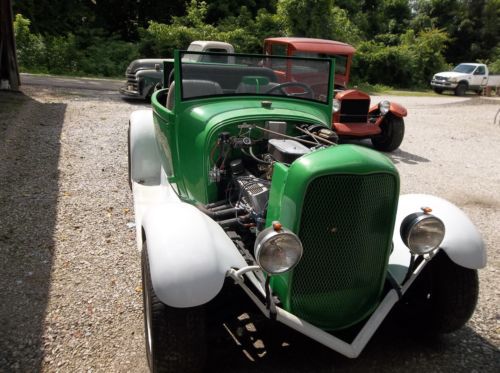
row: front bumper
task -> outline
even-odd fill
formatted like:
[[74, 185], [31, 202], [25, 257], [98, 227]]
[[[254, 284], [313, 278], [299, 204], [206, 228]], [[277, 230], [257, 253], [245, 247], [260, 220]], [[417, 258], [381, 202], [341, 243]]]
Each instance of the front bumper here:
[[446, 81], [432, 79], [430, 85], [434, 88], [449, 89], [453, 89], [457, 87], [458, 83], [457, 83]]
[[[401, 298], [421, 272], [432, 256], [421, 259], [421, 261], [413, 269], [409, 278], [396, 288], [391, 289], [385, 296], [380, 304], [369, 318], [351, 343], [348, 343], [277, 306], [274, 302], [273, 297], [270, 298], [271, 290], [257, 289], [261, 292], [260, 296], [254, 293], [246, 284], [244, 276], [259, 268], [256, 266], [249, 266], [239, 270], [231, 269], [227, 272], [227, 276], [234, 280], [244, 291], [266, 317], [276, 320], [322, 344], [331, 349], [349, 358], [355, 358], [359, 356], [385, 318], [394, 306]], [[261, 301], [262, 297], [266, 297], [266, 304]]]
[[128, 98], [138, 99], [142, 99], [144, 98], [140, 92], [132, 89], [134, 88], [129, 84], [124, 86], [119, 89], [120, 94]]

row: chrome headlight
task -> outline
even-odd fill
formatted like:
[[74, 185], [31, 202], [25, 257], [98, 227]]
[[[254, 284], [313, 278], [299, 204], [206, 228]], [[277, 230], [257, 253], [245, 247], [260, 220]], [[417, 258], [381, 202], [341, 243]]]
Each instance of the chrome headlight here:
[[[408, 215], [402, 222], [400, 232], [403, 241], [413, 254], [422, 255], [431, 252], [440, 246], [445, 234], [445, 227], [443, 222], [438, 218], [426, 212]], [[431, 209], [425, 208], [424, 211], [428, 211]]]
[[341, 102], [339, 100], [335, 99], [334, 98], [332, 106], [333, 112], [334, 113], [339, 112], [341, 108]]
[[386, 100], [379, 102], [379, 109], [382, 115], [384, 115], [388, 113], [390, 109], [390, 102]]
[[270, 274], [278, 274], [286, 272], [292, 269], [301, 260], [303, 249], [300, 239], [292, 232], [282, 227], [279, 222], [273, 222], [272, 226], [265, 229], [257, 236], [254, 247], [255, 256], [258, 264], [264, 271]]

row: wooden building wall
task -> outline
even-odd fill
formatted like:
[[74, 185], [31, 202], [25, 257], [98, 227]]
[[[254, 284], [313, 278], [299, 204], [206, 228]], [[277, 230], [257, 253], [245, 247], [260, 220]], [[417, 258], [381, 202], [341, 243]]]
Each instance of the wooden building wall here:
[[17, 63], [13, 25], [13, 17], [11, 0], [0, 0], [0, 89], [7, 89], [18, 90], [20, 82], [18, 67]]

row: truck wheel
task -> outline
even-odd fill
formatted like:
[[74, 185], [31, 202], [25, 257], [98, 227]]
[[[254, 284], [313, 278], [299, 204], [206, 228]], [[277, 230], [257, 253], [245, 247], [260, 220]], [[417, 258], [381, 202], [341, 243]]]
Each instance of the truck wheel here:
[[467, 85], [464, 83], [459, 83], [457, 87], [455, 88], [455, 92], [454, 90], [456, 96], [464, 96], [466, 92], [467, 88]]
[[381, 151], [390, 152], [398, 148], [403, 141], [405, 128], [404, 127], [404, 121], [403, 119], [392, 114], [388, 113], [385, 117], [381, 125], [381, 133], [371, 138], [371, 142], [376, 149]]
[[454, 263], [444, 252], [439, 252], [424, 269], [419, 277], [405, 295], [403, 299], [405, 318], [411, 325], [411, 329], [418, 333], [433, 334], [450, 333], [464, 326], [472, 315], [477, 304], [479, 285], [477, 270], [465, 268]]
[[438, 94], [442, 94], [443, 93], [443, 89], [439, 88], [434, 88], [434, 90], [433, 88], [434, 92]]
[[177, 372], [202, 372], [206, 354], [205, 331], [205, 316], [203, 307], [183, 308], [173, 308], [162, 303], [157, 297], [153, 289], [147, 254], [147, 246], [145, 241], [142, 251], [142, 283], [144, 310], [145, 332], [146, 351], [148, 362], [151, 372], [155, 373], [164, 372], [172, 373]]

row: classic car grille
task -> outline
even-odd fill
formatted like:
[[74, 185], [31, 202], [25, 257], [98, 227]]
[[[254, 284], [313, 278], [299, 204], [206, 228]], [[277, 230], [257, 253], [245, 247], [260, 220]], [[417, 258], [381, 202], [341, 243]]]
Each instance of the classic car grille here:
[[128, 74], [130, 73], [126, 74], [127, 84], [128, 85], [132, 85], [135, 91], [136, 90], [137, 92], [138, 88], [138, 82], [136, 78], [135, 74]]
[[346, 99], [341, 101], [340, 120], [341, 123], [367, 123], [368, 115], [370, 100], [352, 100]]
[[308, 187], [304, 202], [300, 226], [298, 234], [303, 243], [304, 251], [303, 257], [293, 272], [291, 287], [291, 309], [294, 314], [318, 326], [331, 330], [355, 323], [364, 318], [377, 304], [383, 282], [392, 238], [393, 215], [397, 182], [394, 175], [380, 173], [369, 175], [333, 175], [317, 178]]

